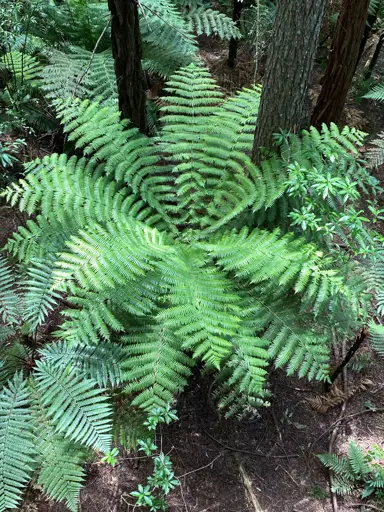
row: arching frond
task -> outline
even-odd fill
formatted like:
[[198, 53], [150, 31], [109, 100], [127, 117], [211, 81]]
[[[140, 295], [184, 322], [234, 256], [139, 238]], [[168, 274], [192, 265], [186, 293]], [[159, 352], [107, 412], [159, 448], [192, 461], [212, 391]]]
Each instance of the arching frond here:
[[47, 362], [37, 362], [37, 368], [34, 374], [37, 381], [37, 390], [41, 395], [41, 402], [47, 411], [47, 415], [52, 419], [56, 432], [73, 441], [88, 445], [105, 452], [109, 450], [111, 438], [111, 410], [107, 398], [100, 389], [95, 388], [97, 382], [77, 376], [75, 372], [68, 368], [59, 371], [57, 367]]
[[26, 381], [24, 381], [21, 375], [17, 374], [13, 379], [8, 382], [8, 386], [3, 388], [0, 394], [0, 512], [18, 507], [22, 494], [28, 482], [34, 467], [35, 443], [32, 433], [33, 423], [32, 416], [28, 408], [29, 402], [29, 394]]

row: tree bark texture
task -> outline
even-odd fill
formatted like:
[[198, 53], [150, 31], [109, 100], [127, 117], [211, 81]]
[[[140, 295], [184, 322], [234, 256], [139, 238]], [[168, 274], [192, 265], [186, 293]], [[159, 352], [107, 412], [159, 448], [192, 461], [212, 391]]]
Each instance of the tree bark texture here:
[[112, 15], [112, 26], [111, 30], [112, 40], [112, 50], [114, 59], [119, 101], [119, 108], [122, 114], [122, 118], [130, 119], [132, 123], [144, 133], [147, 133], [146, 100], [146, 96], [144, 88], [142, 67], [141, 63], [142, 51], [142, 44], [139, 23], [138, 5], [135, 0], [108, 0], [109, 9]]
[[273, 134], [277, 133], [280, 129], [295, 132], [302, 128], [307, 100], [309, 79], [313, 64], [327, 0], [279, 0], [277, 4], [276, 17], [267, 61], [259, 112], [256, 128], [252, 157], [256, 163], [260, 163], [260, 147], [273, 148]]
[[336, 30], [333, 41], [329, 62], [324, 76], [322, 89], [318, 98], [312, 117], [311, 124], [319, 128], [324, 123], [329, 124], [332, 122], [337, 123], [339, 122], [355, 70], [367, 18], [369, 4], [370, 0], [344, 0], [337, 24]]

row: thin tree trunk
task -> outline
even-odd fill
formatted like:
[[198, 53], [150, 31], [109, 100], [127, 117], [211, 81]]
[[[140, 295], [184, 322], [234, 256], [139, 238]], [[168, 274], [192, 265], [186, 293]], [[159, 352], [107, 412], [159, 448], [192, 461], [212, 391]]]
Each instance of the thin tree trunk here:
[[374, 26], [377, 20], [379, 8], [379, 4], [377, 4], [377, 7], [375, 11], [368, 15], [368, 17], [365, 25], [364, 32], [362, 40], [360, 44], [359, 53], [355, 68], [355, 72], [356, 70], [362, 57], [368, 40], [371, 35], [373, 26]]
[[380, 36], [373, 55], [371, 60], [365, 72], [364, 73], [364, 79], [366, 80], [370, 78], [375, 67], [382, 49], [384, 42], [384, 34], [383, 32]]
[[297, 131], [302, 127], [305, 116], [309, 80], [312, 69], [326, 4], [326, 0], [278, 0], [276, 16], [272, 37], [272, 42], [269, 50], [258, 118], [256, 127], [252, 158], [257, 163], [261, 162], [260, 147], [273, 148], [273, 135], [281, 129], [293, 132]]
[[[238, 39], [231, 38], [229, 45], [229, 49], [228, 64], [229, 67], [233, 68], [235, 64], [235, 60], [237, 56], [238, 44]], [[237, 25], [240, 18], [241, 12], [243, 5], [242, 1], [238, 0], [233, 0], [233, 20]]]
[[138, 6], [136, 0], [108, 0], [109, 9], [112, 15], [112, 49], [115, 65], [119, 103], [119, 108], [123, 118], [130, 119], [132, 123], [144, 133], [147, 133], [146, 100], [143, 79], [143, 74], [141, 62], [142, 52], [142, 46], [139, 22]]
[[313, 113], [311, 123], [317, 127], [321, 127], [322, 123], [329, 124], [333, 122], [337, 123], [340, 119], [347, 96], [354, 74], [359, 53], [360, 46], [364, 31], [368, 10], [370, 0], [344, 0], [341, 13], [339, 17], [333, 42], [329, 62], [324, 77], [322, 89]]

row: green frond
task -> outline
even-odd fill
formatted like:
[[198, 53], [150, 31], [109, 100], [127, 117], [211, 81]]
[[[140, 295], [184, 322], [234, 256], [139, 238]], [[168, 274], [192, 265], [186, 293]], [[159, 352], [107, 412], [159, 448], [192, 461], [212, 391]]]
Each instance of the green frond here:
[[23, 301], [23, 319], [28, 325], [30, 332], [34, 332], [38, 326], [42, 325], [47, 317], [50, 311], [52, 311], [61, 297], [56, 291], [52, 290], [53, 282], [54, 284], [53, 273], [56, 258], [52, 255], [46, 259], [36, 259], [32, 260], [31, 264], [27, 270], [27, 278], [21, 283], [21, 288], [24, 294]]
[[369, 340], [373, 348], [380, 356], [384, 356], [384, 326], [382, 325], [371, 322], [369, 325]]
[[111, 409], [107, 398], [103, 393], [102, 389], [95, 388], [96, 381], [78, 376], [71, 368], [65, 368], [60, 371], [56, 366], [50, 363], [41, 361], [36, 363], [36, 369], [34, 373], [37, 383], [37, 390], [41, 395], [41, 402], [45, 408], [55, 427], [56, 432], [71, 440], [105, 452], [109, 451], [111, 438]]
[[68, 98], [75, 97], [83, 99], [94, 99], [98, 98], [101, 102], [113, 103], [117, 103], [117, 90], [114, 63], [111, 52], [109, 50], [99, 53], [92, 54], [92, 52], [76, 46], [69, 46], [65, 53], [58, 50], [53, 50], [50, 56], [50, 63], [44, 69], [42, 73], [42, 88], [48, 98], [55, 104], [57, 100], [64, 100]]
[[50, 364], [59, 368], [71, 367], [80, 375], [88, 377], [97, 382], [100, 387], [105, 387], [109, 385], [116, 386], [122, 383], [121, 365], [123, 356], [123, 349], [118, 344], [101, 342], [96, 346], [80, 345], [82, 344], [75, 345], [64, 340], [56, 343], [51, 343], [44, 348], [40, 350], [41, 356]]
[[19, 323], [20, 315], [20, 298], [16, 292], [16, 283], [14, 275], [5, 258], [0, 254], [0, 320], [7, 326], [17, 325]]
[[156, 322], [149, 319], [141, 326], [128, 328], [126, 335], [122, 337], [122, 341], [126, 346], [123, 367], [124, 381], [128, 383], [124, 390], [130, 396], [134, 396], [131, 406], [136, 406], [148, 411], [157, 407], [162, 407], [171, 402], [176, 394], [183, 390], [186, 385], [193, 361], [182, 351], [182, 339], [176, 335], [160, 321]]
[[13, 343], [8, 347], [0, 348], [0, 360], [1, 364], [0, 369], [0, 382], [5, 383], [12, 378], [17, 373], [19, 373], [26, 376], [28, 364], [31, 360], [32, 353], [31, 349], [20, 343]]
[[[197, 42], [187, 23], [183, 18], [181, 14], [176, 8], [173, 2], [169, 0], [158, 0], [154, 2], [150, 0], [144, 0], [140, 3], [145, 14], [140, 17], [140, 28], [143, 44], [143, 59], [152, 61], [152, 53], [154, 49], [163, 50], [164, 54], [162, 61], [168, 60], [167, 57], [171, 57], [168, 65], [172, 65], [169, 71], [174, 72], [179, 68], [187, 65], [194, 59], [197, 52]], [[156, 53], [154, 56], [156, 60]]]
[[204, 7], [198, 7], [189, 10], [184, 14], [184, 18], [190, 31], [198, 35], [217, 36], [224, 40], [229, 40], [232, 38], [240, 38], [241, 34], [234, 21], [226, 15], [216, 10]]
[[371, 146], [368, 149], [366, 154], [368, 162], [370, 166], [376, 168], [380, 166], [384, 163], [384, 132], [380, 132], [377, 136], [378, 137], [370, 142]]
[[363, 96], [364, 98], [369, 99], [375, 100], [380, 102], [384, 102], [384, 86], [383, 84], [379, 84], [375, 86], [370, 90], [370, 91]]
[[16, 84], [21, 84], [25, 81], [35, 83], [39, 77], [42, 67], [35, 57], [19, 51], [14, 51], [4, 54], [0, 59], [0, 69], [7, 69], [14, 77], [16, 81]]
[[337, 475], [345, 478], [349, 480], [353, 480], [353, 475], [351, 467], [347, 458], [338, 456], [333, 453], [328, 453], [326, 454], [321, 454], [317, 455], [317, 456], [325, 466], [331, 470]]
[[204, 266], [204, 255], [199, 251], [190, 251], [180, 251], [173, 256], [169, 254], [162, 266], [163, 279], [169, 284], [168, 300], [171, 306], [161, 310], [158, 317], [163, 324], [183, 339], [183, 347], [192, 350], [195, 358], [201, 358], [219, 369], [221, 361], [229, 355], [233, 349], [230, 339], [237, 331], [240, 324], [239, 307], [240, 297], [234, 292], [232, 282], [213, 267]]
[[[34, 259], [39, 260], [49, 258], [51, 255], [59, 253], [64, 247], [67, 240], [78, 231], [79, 227], [75, 219], [70, 216], [61, 215], [63, 223], [58, 222], [57, 217], [50, 213], [46, 219], [41, 215], [37, 215], [34, 220], [28, 219], [24, 226], [19, 226], [18, 230], [8, 239], [5, 248], [24, 265], [30, 265]], [[27, 195], [30, 192], [26, 190]]]
[[136, 409], [131, 406], [132, 401], [131, 397], [126, 398], [119, 396], [115, 401], [114, 405], [113, 424], [113, 437], [115, 445], [122, 445], [127, 451], [136, 450], [139, 439], [146, 439], [148, 436], [148, 431], [147, 426], [143, 424], [147, 419], [147, 414], [142, 409]]
[[77, 512], [78, 508], [79, 494], [80, 490], [85, 479], [85, 473], [83, 466], [85, 461], [84, 450], [80, 445], [70, 442], [56, 433], [55, 426], [46, 414], [46, 409], [42, 401], [42, 397], [36, 388], [36, 382], [32, 380], [30, 382], [32, 405], [32, 410], [37, 428], [36, 432], [37, 444], [36, 449], [40, 460], [38, 477], [37, 482], [45, 494], [57, 501], [63, 501], [72, 512]]
[[27, 384], [23, 379], [21, 374], [16, 374], [13, 379], [8, 382], [8, 386], [3, 388], [0, 394], [0, 512], [4, 512], [17, 507], [21, 499], [24, 489], [28, 482], [34, 466], [35, 442], [32, 434], [33, 422], [32, 416], [28, 408], [29, 402], [29, 394]]
[[266, 380], [267, 370], [266, 368], [269, 364], [269, 355], [267, 350], [268, 344], [267, 340], [253, 336], [245, 337], [238, 337], [233, 338], [233, 343], [235, 352], [230, 357], [218, 375], [215, 382], [218, 387], [214, 394], [218, 404], [219, 408], [224, 410], [226, 417], [241, 413], [251, 407], [256, 408], [263, 406], [269, 405], [267, 399], [269, 394], [266, 388]]
[[359, 478], [363, 478], [371, 472], [371, 468], [366, 460], [363, 452], [360, 447], [353, 442], [350, 442], [348, 456], [350, 465], [355, 477]]
[[67, 244], [67, 252], [63, 253], [57, 263], [61, 270], [56, 271], [56, 287], [65, 286], [65, 281], [75, 280], [86, 289], [96, 291], [111, 287], [124, 285], [127, 281], [134, 280], [152, 270], [155, 260], [173, 252], [172, 246], [167, 244], [168, 240], [166, 235], [139, 222], [128, 217], [121, 217], [119, 223], [108, 223], [105, 229], [95, 223], [86, 230], [82, 230], [78, 237], [73, 237]]

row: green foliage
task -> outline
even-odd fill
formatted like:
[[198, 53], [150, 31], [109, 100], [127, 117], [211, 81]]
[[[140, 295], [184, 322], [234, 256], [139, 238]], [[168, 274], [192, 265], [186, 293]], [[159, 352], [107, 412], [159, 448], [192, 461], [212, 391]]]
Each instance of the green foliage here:
[[375, 255], [378, 235], [368, 227], [370, 220], [361, 208], [361, 198], [369, 193], [372, 199], [368, 204], [373, 217], [377, 208], [377, 199], [382, 192], [377, 179], [373, 177], [358, 158], [357, 148], [362, 145], [364, 134], [354, 129], [345, 128], [341, 131], [333, 123], [329, 128], [324, 126], [320, 132], [314, 128], [304, 132], [301, 140], [294, 136], [280, 136], [279, 140], [283, 157], [287, 164], [288, 170], [287, 190], [289, 201], [289, 210], [290, 228], [319, 244], [325, 244], [326, 249], [334, 251], [343, 257], [339, 250], [340, 240], [349, 250], [343, 254], [345, 258], [349, 253], [366, 257]]
[[51, 343], [37, 352], [38, 343], [36, 331], [45, 321], [48, 313], [55, 307], [60, 295], [52, 289], [52, 260], [31, 260], [29, 268], [14, 273], [2, 256], [0, 262], [0, 293], [1, 301], [0, 348], [1, 416], [0, 455], [1, 488], [0, 493], [0, 510], [7, 510], [17, 505], [31, 476], [35, 474], [35, 479], [49, 497], [65, 502], [71, 511], [76, 511], [79, 493], [84, 477], [85, 447], [91, 446], [95, 449], [109, 452], [112, 424], [109, 398], [103, 389], [95, 386], [109, 383], [115, 385], [121, 382], [120, 360], [123, 350], [116, 345], [75, 346], [63, 341]]
[[[156, 455], [154, 455], [157, 449], [151, 438], [139, 440], [139, 451], [143, 451], [147, 456], [151, 456], [154, 463], [154, 468], [153, 472], [147, 479], [148, 483], [145, 487], [141, 484], [138, 485], [138, 490], [130, 493], [130, 495], [136, 498], [136, 506], [143, 506], [148, 507], [150, 512], [155, 512], [158, 510], [168, 510], [166, 498], [170, 491], [180, 484], [179, 480], [175, 477], [172, 463], [169, 456], [165, 455], [162, 451]], [[148, 415], [147, 421], [144, 423], [150, 432], [156, 430], [158, 424], [165, 423], [167, 424], [178, 419], [175, 410], [172, 410], [168, 403], [164, 408], [152, 409]]]
[[102, 390], [96, 388], [96, 382], [76, 375], [75, 371], [68, 368], [60, 371], [50, 363], [37, 361], [36, 368], [37, 391], [42, 394], [41, 402], [47, 409], [47, 413], [55, 425], [55, 430], [69, 439], [105, 452], [109, 451], [110, 439], [109, 435], [111, 410], [107, 402], [107, 397], [102, 395]]
[[34, 468], [35, 447], [32, 432], [32, 417], [26, 406], [29, 405], [29, 394], [26, 382], [23, 379], [21, 374], [15, 374], [14, 378], [8, 382], [8, 386], [2, 389], [0, 395], [0, 512], [17, 507], [20, 501], [20, 496]]
[[190, 31], [199, 35], [204, 34], [208, 36], [214, 35], [219, 37], [224, 40], [229, 40], [232, 38], [239, 38], [240, 34], [239, 30], [234, 23], [228, 16], [213, 9], [202, 6], [188, 9], [184, 15], [184, 18], [188, 25]]
[[[214, 394], [226, 415], [241, 413], [246, 408], [268, 404], [267, 370], [272, 363], [304, 378], [327, 380], [331, 327], [345, 334], [353, 331], [365, 318], [368, 298], [363, 283], [354, 276], [354, 265], [326, 254], [315, 243], [277, 229], [266, 229], [273, 221], [276, 205], [289, 203], [290, 181], [285, 168], [295, 162], [309, 174], [317, 168], [335, 165], [357, 175], [366, 188], [371, 184], [356, 162], [356, 152], [363, 135], [353, 130], [335, 128], [304, 132], [302, 139], [282, 137], [282, 157], [272, 156], [258, 169], [247, 156], [252, 144], [260, 94], [260, 88], [244, 89], [226, 101], [206, 69], [192, 65], [178, 71], [167, 83], [159, 135], [150, 139], [121, 121], [114, 105], [75, 99], [57, 103], [57, 111], [70, 141], [75, 144], [79, 156], [53, 155], [27, 165], [25, 178], [7, 188], [4, 195], [10, 203], [35, 216], [10, 239], [6, 248], [24, 265], [52, 255], [56, 261], [50, 290], [66, 294], [69, 305], [57, 335], [65, 340], [43, 354], [54, 368], [70, 365], [105, 385], [123, 382], [126, 400], [116, 406], [115, 437], [133, 445], [123, 413], [136, 406], [147, 411], [164, 406], [185, 387], [192, 366], [200, 359], [216, 376]], [[117, 341], [122, 342], [122, 375], [116, 374], [107, 357], [101, 367], [99, 360], [105, 347]], [[91, 365], [95, 355], [97, 370]]]
[[384, 487], [384, 471], [381, 464], [384, 454], [383, 449], [377, 445], [373, 445], [365, 454], [362, 449], [352, 441], [349, 445], [348, 457], [340, 457], [334, 454], [322, 454], [318, 456], [322, 463], [333, 472], [332, 482], [333, 480], [332, 491], [341, 495], [350, 494], [354, 488], [363, 488], [362, 494], [362, 498], [366, 498]]

